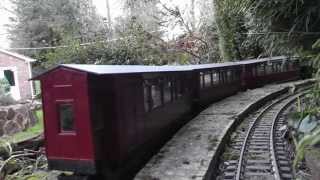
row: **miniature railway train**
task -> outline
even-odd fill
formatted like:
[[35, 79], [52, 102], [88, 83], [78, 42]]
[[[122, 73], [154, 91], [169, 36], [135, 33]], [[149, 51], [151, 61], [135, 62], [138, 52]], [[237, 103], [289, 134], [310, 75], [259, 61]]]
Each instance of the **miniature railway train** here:
[[181, 126], [190, 119], [189, 115], [213, 102], [247, 89], [262, 86], [269, 83], [299, 79], [300, 69], [298, 60], [284, 57], [269, 58], [217, 64], [170, 66], [152, 66], [126, 65], [122, 66], [112, 65], [60, 65], [34, 78], [41, 81], [42, 96], [45, 124], [45, 139], [46, 153], [48, 160], [49, 168], [55, 170], [71, 171], [83, 175], [98, 175], [108, 179], [131, 179], [137, 171], [148, 159]]

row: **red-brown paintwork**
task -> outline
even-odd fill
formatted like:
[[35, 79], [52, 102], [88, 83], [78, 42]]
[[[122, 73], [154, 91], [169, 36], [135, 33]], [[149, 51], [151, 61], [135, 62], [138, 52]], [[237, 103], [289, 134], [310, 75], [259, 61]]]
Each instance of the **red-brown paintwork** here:
[[[87, 75], [86, 73], [63, 68], [59, 68], [50, 73], [50, 76], [44, 76], [40, 79], [42, 84], [43, 100], [43, 105], [45, 116], [45, 125], [46, 151], [48, 159], [90, 160], [91, 161], [95, 160], [94, 153], [94, 149], [92, 140], [91, 125], [88, 98]], [[72, 103], [73, 105], [75, 124], [75, 132], [60, 132], [57, 104], [65, 102]]]
[[[49, 163], [54, 164], [53, 169], [64, 170], [72, 170], [82, 172], [78, 167], [73, 168], [74, 165], [91, 168], [99, 173], [116, 174], [123, 174], [123, 169], [131, 168], [131, 162], [144, 156], [145, 152], [150, 151], [151, 147], [161, 145], [163, 137], [170, 135], [183, 124], [180, 117], [195, 110], [194, 107], [203, 106], [233, 94], [242, 89], [258, 87], [268, 83], [298, 78], [299, 74], [299, 68], [291, 69], [286, 72], [276, 72], [257, 76], [257, 68], [260, 63], [267, 63], [258, 61], [238, 64], [226, 67], [220, 66], [205, 66], [198, 69], [196, 67], [192, 70], [172, 72], [167, 71], [117, 74], [92, 73], [63, 66], [58, 67], [36, 78], [41, 80], [45, 122], [46, 149]], [[145, 79], [150, 79], [163, 76], [179, 76], [181, 80], [190, 90], [179, 99], [167, 103], [150, 111], [146, 110], [144, 106], [144, 90], [143, 83]], [[75, 132], [60, 133], [57, 104], [65, 102], [73, 104], [76, 126]], [[220, 83], [207, 87], [200, 87], [200, 74], [212, 70], [219, 73]], [[236, 79], [231, 80], [221, 71], [230, 70], [235, 72]], [[50, 160], [59, 160], [54, 162]]]

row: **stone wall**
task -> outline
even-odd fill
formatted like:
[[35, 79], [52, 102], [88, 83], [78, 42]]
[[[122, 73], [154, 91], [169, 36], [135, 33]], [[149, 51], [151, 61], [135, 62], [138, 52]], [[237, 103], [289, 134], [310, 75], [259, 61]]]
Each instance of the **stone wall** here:
[[0, 106], [0, 136], [7, 135], [12, 135], [19, 132], [23, 131], [30, 127], [31, 127], [36, 124], [37, 119], [31, 109], [29, 104], [16, 104], [18, 105], [6, 106]]

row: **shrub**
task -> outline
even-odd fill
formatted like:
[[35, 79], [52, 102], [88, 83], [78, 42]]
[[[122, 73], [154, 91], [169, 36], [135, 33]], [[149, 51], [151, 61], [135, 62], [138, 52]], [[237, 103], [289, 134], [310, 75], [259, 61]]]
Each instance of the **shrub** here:
[[4, 93], [8, 93], [10, 90], [10, 85], [7, 79], [3, 78], [1, 79], [0, 80], [0, 88]]
[[9, 82], [5, 79], [1, 79], [0, 82], [0, 105], [2, 106], [6, 106], [11, 105], [16, 103], [16, 102], [11, 96], [9, 92], [10, 90], [10, 86]]

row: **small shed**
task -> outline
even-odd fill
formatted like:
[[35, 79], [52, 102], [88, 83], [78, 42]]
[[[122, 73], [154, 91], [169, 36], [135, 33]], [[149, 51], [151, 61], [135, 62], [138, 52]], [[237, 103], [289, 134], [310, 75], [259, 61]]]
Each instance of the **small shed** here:
[[5, 78], [7, 79], [10, 85], [10, 93], [15, 100], [24, 100], [32, 98], [34, 94], [33, 82], [28, 80], [32, 77], [32, 62], [35, 62], [35, 59], [21, 55], [21, 54], [14, 53], [6, 50], [0, 49], [0, 79]]

